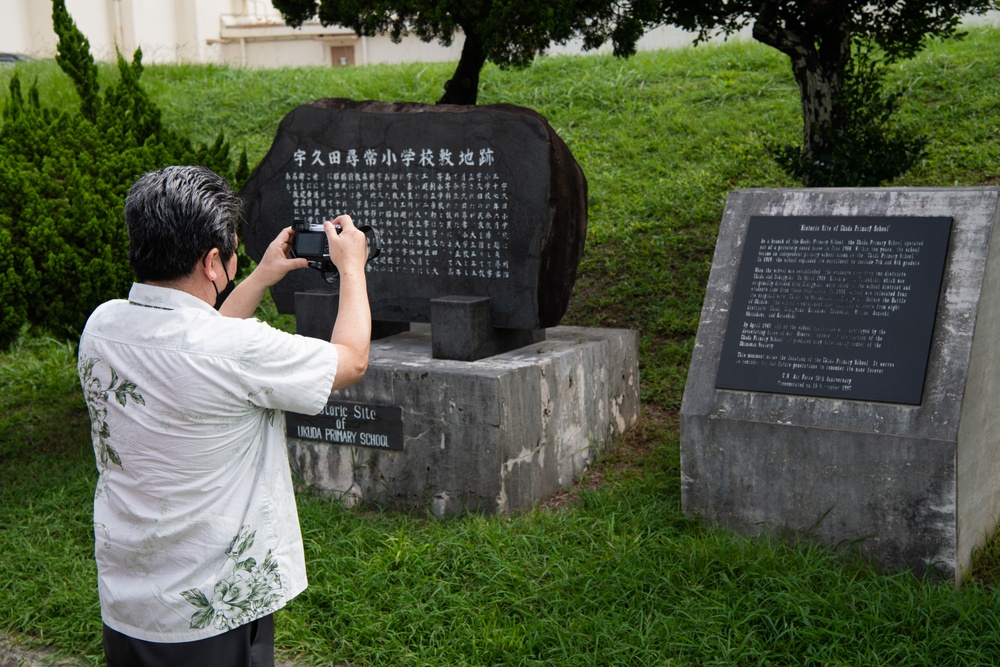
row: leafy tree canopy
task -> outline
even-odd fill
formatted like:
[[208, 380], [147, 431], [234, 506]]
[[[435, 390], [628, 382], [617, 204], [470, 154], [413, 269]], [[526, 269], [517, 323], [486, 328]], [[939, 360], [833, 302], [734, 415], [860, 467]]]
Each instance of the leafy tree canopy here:
[[461, 58], [453, 77], [445, 85], [445, 92], [439, 103], [476, 104], [481, 67], [488, 61], [503, 67], [522, 67], [528, 65], [535, 55], [555, 43], [564, 43], [584, 28], [590, 15], [603, 13], [613, 0], [563, 0], [551, 2], [527, 0], [274, 0], [273, 4], [280, 11], [288, 24], [296, 27], [316, 16], [323, 25], [339, 24], [353, 29], [360, 35], [388, 34], [397, 43], [403, 35], [411, 33], [425, 41], [436, 40], [449, 47], [460, 31], [465, 37]]
[[[785, 148], [779, 150], [779, 161], [808, 185], [874, 185], [904, 172], [923, 153], [923, 139], [897, 132], [888, 122], [899, 96], [885, 93], [881, 88], [886, 64], [916, 55], [930, 39], [956, 36], [961, 18], [997, 7], [995, 0], [625, 0], [594, 16], [582, 31], [586, 47], [595, 47], [610, 39], [618, 56], [634, 54], [637, 40], [647, 29], [667, 23], [696, 33], [696, 43], [716, 34], [729, 35], [751, 25], [754, 38], [789, 56], [801, 99], [803, 114], [803, 143], [797, 155]], [[873, 170], [858, 169], [858, 160], [891, 162]]]
[[732, 34], [752, 24], [754, 38], [791, 55], [790, 51], [819, 50], [846, 36], [872, 41], [892, 59], [912, 57], [923, 48], [929, 38], [953, 36], [964, 16], [983, 13], [998, 6], [995, 0], [709, 0], [633, 0], [625, 3], [616, 3], [594, 17], [584, 31], [588, 46], [597, 46], [611, 39], [618, 55], [633, 55], [637, 41], [647, 29], [661, 25], [672, 25], [697, 34], [696, 41], [703, 41], [717, 33]]

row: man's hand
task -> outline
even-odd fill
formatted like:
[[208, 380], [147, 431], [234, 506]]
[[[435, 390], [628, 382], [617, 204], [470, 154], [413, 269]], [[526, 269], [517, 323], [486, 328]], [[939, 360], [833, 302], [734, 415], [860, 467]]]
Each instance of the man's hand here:
[[295, 258], [291, 256], [291, 243], [294, 233], [291, 227], [285, 227], [269, 245], [253, 273], [263, 284], [265, 288], [271, 287], [282, 279], [289, 272], [293, 270], [306, 267], [308, 262], [303, 258]]
[[281, 280], [290, 271], [305, 267], [309, 264], [305, 258], [292, 258], [291, 253], [291, 241], [294, 233], [291, 227], [285, 227], [269, 245], [254, 271], [238, 285], [220, 309], [220, 313], [230, 317], [247, 318], [252, 317], [266, 290]]
[[[365, 234], [356, 228], [351, 217], [347, 215], [342, 215], [331, 221], [324, 221], [324, 230], [328, 238], [331, 260], [342, 275], [346, 272], [359, 270], [363, 272], [366, 264], [368, 255], [367, 240]], [[338, 225], [341, 229], [340, 233], [336, 232]]]

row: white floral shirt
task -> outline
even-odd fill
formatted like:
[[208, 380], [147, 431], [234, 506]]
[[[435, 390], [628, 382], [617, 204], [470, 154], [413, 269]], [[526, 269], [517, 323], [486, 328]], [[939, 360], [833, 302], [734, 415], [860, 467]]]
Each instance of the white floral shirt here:
[[94, 502], [95, 546], [102, 617], [107, 626], [136, 639], [168, 643], [205, 639], [276, 611], [306, 587], [304, 555], [287, 456], [283, 410], [315, 415], [326, 405], [336, 372], [337, 351], [329, 342], [284, 333], [256, 320], [223, 317], [201, 299], [174, 289], [134, 284], [127, 300], [106, 302], [92, 313], [79, 343], [79, 371], [90, 414], [99, 477]]

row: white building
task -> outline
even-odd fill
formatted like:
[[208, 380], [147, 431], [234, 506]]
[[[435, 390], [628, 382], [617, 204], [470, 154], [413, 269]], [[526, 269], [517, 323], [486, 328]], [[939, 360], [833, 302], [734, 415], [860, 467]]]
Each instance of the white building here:
[[[335, 66], [422, 61], [458, 61], [463, 40], [459, 36], [450, 48], [435, 42], [425, 43], [414, 37], [405, 37], [400, 44], [393, 44], [387, 36], [359, 37], [352, 30], [336, 26], [325, 27], [317, 22], [307, 23], [297, 30], [286, 26], [269, 0], [66, 0], [67, 9], [90, 43], [92, 53], [97, 60], [114, 61], [116, 45], [128, 59], [139, 45], [146, 63], [190, 62], [255, 67], [273, 67], [307, 65], [326, 65]], [[21, 54], [39, 58], [54, 57], [57, 39], [52, 29], [50, 0], [0, 0], [3, 19], [0, 23], [0, 52]], [[640, 48], [659, 48], [691, 43], [692, 36], [674, 28], [662, 28], [647, 34], [640, 43]], [[552, 47], [552, 53], [577, 53], [581, 50], [577, 44]]]

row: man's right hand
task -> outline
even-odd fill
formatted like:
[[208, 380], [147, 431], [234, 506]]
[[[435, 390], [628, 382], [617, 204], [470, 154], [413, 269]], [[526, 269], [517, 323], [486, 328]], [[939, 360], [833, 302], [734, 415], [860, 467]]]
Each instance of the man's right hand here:
[[[365, 234], [356, 228], [352, 219], [349, 215], [340, 215], [332, 221], [324, 221], [324, 230], [327, 236], [329, 243], [330, 258], [342, 276], [348, 272], [357, 270], [364, 271], [368, 256], [367, 240]], [[337, 225], [342, 229], [338, 232]]]

